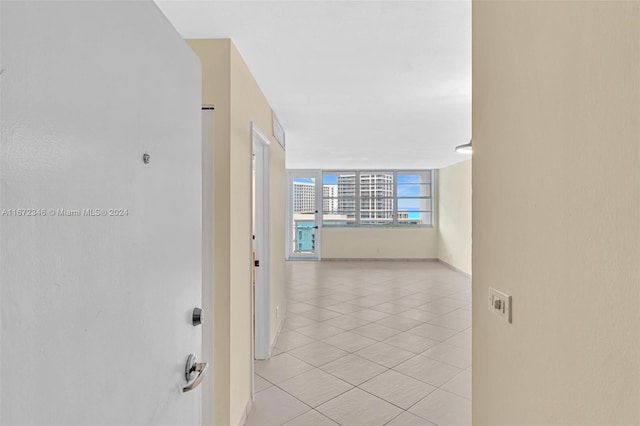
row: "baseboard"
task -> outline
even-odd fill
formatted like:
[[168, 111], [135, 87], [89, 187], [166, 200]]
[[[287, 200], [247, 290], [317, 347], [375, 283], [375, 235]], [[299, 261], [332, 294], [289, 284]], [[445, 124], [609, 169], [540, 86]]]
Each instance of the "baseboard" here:
[[248, 414], [250, 412], [253, 403], [252, 398], [249, 398], [249, 400], [246, 405], [237, 423], [238, 426], [243, 426], [245, 425], [247, 420]]
[[471, 278], [471, 274], [468, 273], [440, 259], [435, 259], [440, 263], [441, 263], [447, 267], [466, 276], [467, 277]]
[[384, 261], [401, 262], [436, 262], [440, 260], [436, 258], [322, 258], [322, 261], [381, 261], [386, 262]]

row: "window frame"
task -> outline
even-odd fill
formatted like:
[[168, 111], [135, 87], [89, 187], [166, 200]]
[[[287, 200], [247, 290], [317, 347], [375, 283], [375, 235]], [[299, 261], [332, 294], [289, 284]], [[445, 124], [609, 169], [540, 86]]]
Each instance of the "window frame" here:
[[[338, 228], [352, 228], [356, 227], [371, 228], [390, 228], [394, 227], [403, 228], [407, 227], [412, 228], [433, 228], [435, 221], [434, 200], [436, 196], [435, 187], [435, 176], [434, 169], [363, 169], [359, 170], [349, 169], [324, 169], [320, 170], [321, 176], [322, 194], [322, 212], [320, 219], [323, 227]], [[361, 178], [359, 177], [363, 174], [393, 174], [393, 197], [377, 197], [373, 199], [392, 199], [393, 204], [392, 215], [393, 218], [392, 223], [378, 224], [362, 224], [361, 217], [362, 213], [361, 208], [361, 200], [362, 198], [360, 190]], [[352, 197], [324, 197], [324, 180], [325, 174], [339, 174], [341, 173], [355, 173], [354, 192], [355, 217], [353, 222], [348, 222], [344, 224], [325, 224], [324, 200], [352, 200]], [[428, 200], [429, 206], [431, 210], [426, 212], [431, 214], [431, 220], [429, 224], [421, 224], [399, 223], [398, 216], [398, 199], [405, 199]], [[415, 185], [429, 185], [429, 196], [403, 197], [398, 197], [398, 174], [414, 173], [418, 174], [427, 173], [430, 182], [415, 183]]]

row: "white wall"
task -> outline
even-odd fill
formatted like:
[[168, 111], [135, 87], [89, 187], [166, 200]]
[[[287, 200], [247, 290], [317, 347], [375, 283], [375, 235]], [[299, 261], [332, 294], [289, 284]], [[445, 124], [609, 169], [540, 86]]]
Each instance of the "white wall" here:
[[439, 170], [438, 177], [439, 195], [438, 212], [438, 259], [467, 274], [471, 274], [471, 165], [471, 160], [466, 160]]
[[[188, 312], [200, 302], [201, 252], [200, 207], [200, 67], [198, 60], [152, 2], [0, 2], [2, 30], [1, 45], [2, 72], [0, 170], [2, 209], [47, 209], [47, 216], [0, 217], [1, 350], [0, 423], [4, 425], [197, 424], [199, 420], [200, 390], [183, 395], [185, 357], [191, 352], [199, 354], [200, 330], [188, 323]], [[51, 209], [86, 209], [128, 209], [127, 216], [60, 217], [51, 215]], [[151, 163], [145, 166], [141, 155], [151, 153]]]
[[383, 227], [379, 228], [367, 227], [342, 228], [338, 227], [322, 227], [321, 253], [322, 259], [358, 259], [362, 258], [381, 259], [437, 259], [438, 251], [437, 247], [438, 239], [437, 227], [421, 227], [417, 228], [405, 227]]
[[[542, 2], [476, 2], [473, 6], [473, 425], [639, 425], [640, 419], [640, 3], [616, 1]], [[489, 285], [513, 296], [513, 324], [506, 324], [488, 310], [486, 303]]]

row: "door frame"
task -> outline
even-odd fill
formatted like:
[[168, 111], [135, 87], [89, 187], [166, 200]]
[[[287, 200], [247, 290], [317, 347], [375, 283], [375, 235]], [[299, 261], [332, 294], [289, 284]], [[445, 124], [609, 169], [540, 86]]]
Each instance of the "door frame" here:
[[[202, 105], [202, 112], [202, 307], [203, 311], [202, 332], [202, 358], [209, 362], [211, 371], [215, 371], [214, 366], [214, 318], [213, 314], [214, 306], [214, 292], [213, 288], [214, 278], [214, 252], [213, 248], [214, 240], [214, 196], [213, 192], [214, 144], [214, 107], [210, 105]], [[209, 373], [202, 384], [202, 396], [201, 415], [202, 425], [214, 424], [214, 374]]]
[[[322, 234], [322, 214], [323, 192], [322, 171], [317, 169], [310, 169], [306, 170], [298, 169], [287, 170], [287, 217], [285, 222], [287, 225], [287, 238], [285, 258], [288, 260], [321, 260]], [[293, 193], [293, 179], [297, 177], [306, 177], [315, 179], [315, 222], [317, 226], [317, 230], [315, 236], [315, 253], [294, 253], [293, 240], [293, 205], [292, 201]]]
[[270, 240], [269, 236], [270, 220], [270, 183], [269, 156], [270, 142], [256, 124], [251, 122], [252, 151], [255, 156], [255, 205], [251, 206], [255, 214], [255, 247], [260, 266], [256, 268], [255, 303], [255, 321], [253, 357], [257, 359], [268, 359], [271, 355], [271, 303], [270, 268]]

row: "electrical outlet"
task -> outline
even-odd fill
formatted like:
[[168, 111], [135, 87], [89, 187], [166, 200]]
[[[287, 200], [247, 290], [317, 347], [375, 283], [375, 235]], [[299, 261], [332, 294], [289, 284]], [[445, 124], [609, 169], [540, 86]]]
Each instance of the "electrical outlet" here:
[[512, 297], [495, 289], [491, 287], [489, 289], [489, 310], [495, 313], [503, 319], [509, 323], [512, 323], [512, 318], [511, 314], [512, 308]]
[[279, 317], [279, 306], [276, 306], [276, 319], [280, 318]]

